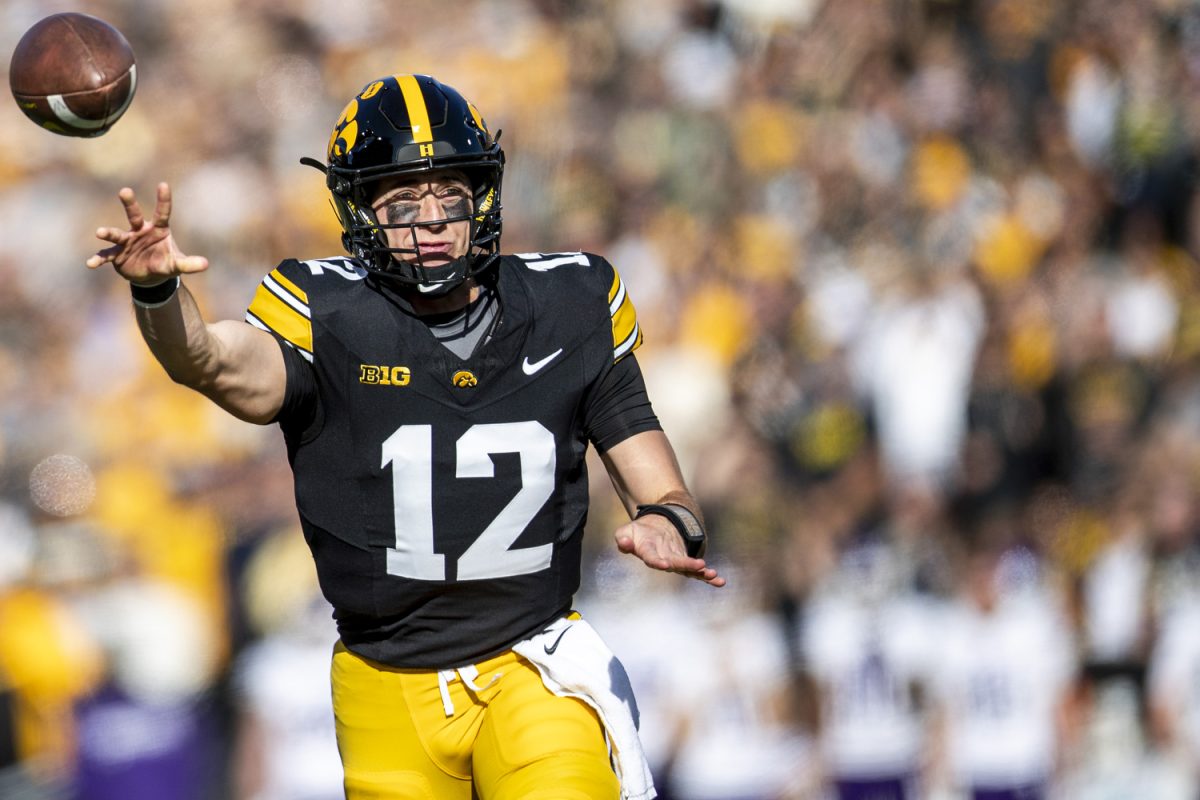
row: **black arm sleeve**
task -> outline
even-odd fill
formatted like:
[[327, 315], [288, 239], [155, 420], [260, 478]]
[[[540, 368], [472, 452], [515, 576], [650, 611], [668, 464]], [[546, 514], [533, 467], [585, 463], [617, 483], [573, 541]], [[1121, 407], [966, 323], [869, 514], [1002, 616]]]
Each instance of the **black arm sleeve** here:
[[646, 431], [662, 429], [649, 400], [641, 370], [635, 357], [631, 354], [619, 361], [604, 373], [590, 389], [584, 408], [584, 423], [588, 436], [600, 453], [604, 452], [632, 435]]
[[288, 437], [305, 437], [312, 434], [318, 417], [318, 405], [319, 396], [314, 369], [299, 351], [277, 338], [284, 358], [286, 373], [286, 383], [284, 400], [280, 409], [273, 421], [279, 423], [281, 428]]

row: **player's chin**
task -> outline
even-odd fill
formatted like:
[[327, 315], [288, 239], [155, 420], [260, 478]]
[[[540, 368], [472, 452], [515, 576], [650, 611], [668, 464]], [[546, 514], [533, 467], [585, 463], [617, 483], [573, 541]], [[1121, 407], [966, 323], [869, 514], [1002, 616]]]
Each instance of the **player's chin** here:
[[448, 254], [440, 253], [422, 253], [420, 260], [416, 263], [420, 266], [427, 269], [432, 269], [445, 266], [453, 261], [453, 257]]

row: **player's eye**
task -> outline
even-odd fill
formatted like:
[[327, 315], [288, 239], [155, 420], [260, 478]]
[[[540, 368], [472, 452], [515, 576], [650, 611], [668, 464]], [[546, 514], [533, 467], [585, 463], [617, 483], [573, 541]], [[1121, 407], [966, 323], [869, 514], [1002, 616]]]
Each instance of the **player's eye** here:
[[447, 218], [466, 216], [470, 210], [468, 196], [460, 190], [455, 189], [449, 192], [443, 193], [439, 198], [444, 213]]
[[[410, 224], [420, 220], [423, 200], [426, 195], [406, 194], [399, 194], [390, 199], [385, 206], [384, 213], [388, 224]], [[438, 192], [435, 196], [442, 211], [433, 218], [454, 218], [466, 216], [470, 213], [470, 198], [465, 191], [456, 187], [451, 187]]]

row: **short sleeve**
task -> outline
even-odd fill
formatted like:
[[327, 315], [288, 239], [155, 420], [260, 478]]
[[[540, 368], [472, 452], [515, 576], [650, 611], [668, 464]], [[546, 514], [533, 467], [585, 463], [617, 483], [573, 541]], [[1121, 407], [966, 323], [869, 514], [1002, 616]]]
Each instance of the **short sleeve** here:
[[294, 260], [285, 260], [269, 273], [258, 286], [245, 315], [246, 322], [271, 334], [279, 344], [284, 358], [286, 373], [285, 401], [274, 419], [289, 437], [305, 435], [312, 427], [318, 415], [318, 388], [313, 363], [313, 333], [308, 293], [304, 288], [305, 272], [301, 263]]
[[280, 347], [285, 361], [286, 379], [284, 400], [279, 411], [273, 421], [279, 424], [287, 436], [299, 436], [303, 438], [312, 434], [319, 419], [319, 394], [314, 367], [304, 356], [302, 352], [280, 340]]
[[620, 361], [605, 370], [588, 391], [584, 406], [584, 425], [589, 438], [602, 453], [635, 434], [650, 430], [662, 430], [650, 402], [637, 358], [627, 358]]

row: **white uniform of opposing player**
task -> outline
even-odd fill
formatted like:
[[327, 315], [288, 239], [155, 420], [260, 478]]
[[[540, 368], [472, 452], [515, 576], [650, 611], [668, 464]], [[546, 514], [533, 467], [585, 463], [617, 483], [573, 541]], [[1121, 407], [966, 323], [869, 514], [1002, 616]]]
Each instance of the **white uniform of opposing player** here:
[[600, 632], [613, 629], [641, 710], [641, 734], [652, 768], [663, 776], [673, 795], [691, 800], [730, 800], [785, 796], [809, 776], [811, 744], [788, 715], [786, 697], [790, 678], [783, 624], [775, 615], [756, 609], [755, 581], [748, 577], [733, 581], [718, 603], [699, 604], [686, 588], [665, 594], [660, 589], [671, 586], [652, 575], [648, 582], [644, 575], [623, 586], [609, 583], [604, 592], [582, 598], [579, 606]]
[[1059, 714], [1076, 667], [1071, 636], [1051, 595], [1032, 588], [1013, 594], [996, 593], [990, 609], [975, 599], [950, 602], [940, 622], [933, 687], [946, 724], [945, 744], [951, 773], [959, 786], [1006, 791], [1018, 787], [1043, 787], [1051, 780], [1056, 766]]
[[923, 740], [922, 722], [914, 703], [915, 692], [931, 668], [933, 622], [930, 604], [910, 595], [893, 596], [878, 604], [842, 592], [823, 595], [812, 605], [803, 638], [805, 664], [821, 689], [821, 747], [827, 775], [841, 780], [900, 779], [916, 774]]
[[728, 800], [788, 796], [807, 780], [812, 745], [787, 715], [786, 696], [789, 678], [783, 623], [773, 614], [742, 607], [718, 618], [709, 617], [700, 621], [699, 636], [675, 653], [674, 679], [684, 714], [684, 736], [668, 780], [676, 795], [694, 800]]
[[241, 790], [249, 794], [249, 800], [331, 800], [344, 797], [341, 767], [334, 730], [334, 720], [329, 698], [329, 660], [335, 636], [327, 614], [313, 614], [308, 631], [292, 630], [266, 638], [247, 649], [237, 661], [236, 685], [246, 713], [254, 726], [254, 750], [244, 755], [255, 763], [240, 765], [256, 774], [250, 781], [243, 774]]

